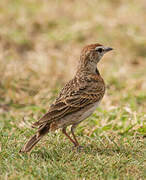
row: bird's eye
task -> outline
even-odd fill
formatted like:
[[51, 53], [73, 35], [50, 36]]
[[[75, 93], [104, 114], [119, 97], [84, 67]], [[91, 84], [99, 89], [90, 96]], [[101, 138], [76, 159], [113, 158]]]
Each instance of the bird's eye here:
[[100, 53], [104, 52], [103, 51], [103, 48], [99, 48], [96, 50]]

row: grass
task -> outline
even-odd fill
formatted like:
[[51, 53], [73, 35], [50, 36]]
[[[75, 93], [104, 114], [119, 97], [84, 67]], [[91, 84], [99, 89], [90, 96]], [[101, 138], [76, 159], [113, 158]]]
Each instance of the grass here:
[[[0, 87], [0, 179], [64, 179], [146, 179], [146, 115], [145, 111], [146, 107], [146, 85], [145, 81], [146, 53], [145, 48], [146, 44], [145, 13], [145, 0], [139, 2], [132, 0], [122, 1], [108, 0], [76, 1], [67, 0], [59, 1], [38, 1], [6, 0], [0, 2], [0, 19], [1, 23], [0, 28]], [[72, 145], [59, 130], [54, 133], [49, 133], [33, 150], [30, 154], [19, 154], [18, 152], [29, 137], [36, 131], [30, 128], [31, 123], [35, 121], [46, 112], [50, 104], [55, 98], [60, 89], [73, 75], [75, 71], [81, 48], [85, 45], [93, 42], [98, 42], [115, 48], [115, 51], [105, 56], [99, 65], [99, 69], [106, 82], [107, 88], [106, 94], [100, 106], [92, 116], [79, 125], [76, 131], [80, 144], [85, 147], [80, 153], [72, 149]]]

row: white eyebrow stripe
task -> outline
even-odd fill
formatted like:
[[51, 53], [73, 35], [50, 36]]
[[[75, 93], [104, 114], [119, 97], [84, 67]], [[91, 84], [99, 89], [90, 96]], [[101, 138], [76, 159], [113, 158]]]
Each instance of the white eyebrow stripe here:
[[103, 48], [104, 50], [104, 46], [99, 46], [94, 49], [96, 50], [100, 48]]

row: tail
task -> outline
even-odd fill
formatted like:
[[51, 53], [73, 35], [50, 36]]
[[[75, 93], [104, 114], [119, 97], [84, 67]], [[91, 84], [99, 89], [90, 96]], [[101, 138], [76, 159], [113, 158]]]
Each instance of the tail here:
[[50, 124], [47, 124], [45, 125], [38, 130], [37, 134], [36, 134], [29, 139], [29, 140], [19, 152], [21, 153], [25, 153], [30, 151], [42, 138], [42, 137], [48, 133], [50, 126]]

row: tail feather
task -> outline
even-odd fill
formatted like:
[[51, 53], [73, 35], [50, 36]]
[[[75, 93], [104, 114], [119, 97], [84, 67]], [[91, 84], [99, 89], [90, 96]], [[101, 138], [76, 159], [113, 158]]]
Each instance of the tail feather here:
[[19, 152], [28, 152], [39, 142], [42, 137], [37, 137], [37, 134], [33, 135], [35, 136], [32, 136], [26, 144]]
[[48, 133], [50, 126], [51, 125], [46, 124], [45, 126], [38, 131], [38, 133], [31, 137], [29, 140], [19, 152], [21, 153], [22, 152], [28, 152], [41, 140], [44, 135]]

